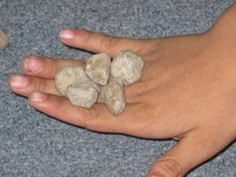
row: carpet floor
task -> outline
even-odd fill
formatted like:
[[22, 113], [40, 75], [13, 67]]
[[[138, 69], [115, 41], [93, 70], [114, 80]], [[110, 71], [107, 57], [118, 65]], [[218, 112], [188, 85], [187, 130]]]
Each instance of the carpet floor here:
[[[24, 56], [33, 54], [58, 58], [86, 58], [92, 54], [68, 47], [60, 43], [58, 36], [60, 30], [67, 27], [78, 28], [83, 28], [116, 36], [123, 36], [135, 38], [161, 37], [201, 33], [207, 31], [226, 8], [232, 4], [234, 0], [135, 0], [131, 1], [121, 0], [88, 0], [84, 1], [80, 0], [0, 0], [0, 28], [10, 36], [10, 43], [8, 47], [0, 50], [0, 177], [7, 177], [96, 177], [144, 177], [153, 162], [176, 143], [172, 141], [149, 140], [120, 135], [96, 133], [58, 121], [31, 108], [26, 99], [11, 92], [7, 85], [7, 79], [11, 74], [20, 72], [20, 61]], [[236, 145], [234, 142], [224, 151], [215, 157], [189, 173], [188, 177], [236, 177]]]

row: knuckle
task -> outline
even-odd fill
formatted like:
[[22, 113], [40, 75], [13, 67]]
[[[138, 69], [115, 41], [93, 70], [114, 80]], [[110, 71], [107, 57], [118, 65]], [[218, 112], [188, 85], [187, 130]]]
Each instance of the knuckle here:
[[116, 48], [117, 44], [117, 39], [113, 37], [107, 36], [109, 37], [105, 37], [102, 41], [101, 43], [102, 47], [103, 48], [107, 50], [112, 50]]
[[156, 165], [153, 173], [158, 176], [159, 175], [165, 177], [178, 177], [182, 175], [182, 168], [179, 163], [174, 160], [170, 159], [166, 159], [168, 160], [162, 160], [158, 161]]
[[135, 86], [134, 84], [135, 88], [134, 86], [134, 91], [138, 97], [139, 94], [140, 95], [142, 95], [146, 93], [149, 89], [147, 86], [148, 84], [145, 82], [139, 81], [141, 82], [138, 82]]
[[127, 98], [132, 97], [138, 98], [139, 96], [139, 98], [146, 95], [146, 93], [151, 89], [147, 88], [149, 87], [147, 83], [144, 81], [140, 80], [140, 81], [128, 87], [124, 88], [125, 93], [127, 97]]
[[99, 111], [99, 107], [96, 105], [94, 105], [91, 109], [87, 109], [88, 113], [87, 111], [87, 115], [88, 119], [92, 120], [96, 119], [99, 115], [98, 116]]
[[56, 74], [63, 66], [59, 65], [59, 62], [56, 60], [52, 60], [53, 63], [48, 65], [50, 68], [49, 69], [50, 73], [52, 73]]
[[51, 103], [56, 111], [55, 110], [56, 117], [60, 117], [64, 115], [69, 115], [69, 114], [71, 110], [70, 108], [66, 103], [64, 99], [57, 98], [53, 98], [51, 102]]
[[48, 90], [48, 85], [46, 81], [44, 80], [39, 80], [38, 87], [38, 91], [46, 92], [44, 91]]
[[95, 39], [96, 41], [97, 35], [96, 33], [85, 30], [84, 30], [82, 34], [80, 39], [80, 43], [78, 43], [82, 46], [86, 44], [93, 44], [94, 42]]
[[58, 64], [57, 60], [45, 59], [43, 60], [42, 61], [43, 65], [42, 69], [42, 73], [40, 74], [44, 74], [42, 75], [53, 77], [59, 69], [58, 68]]
[[82, 114], [82, 116], [83, 116], [85, 120], [85, 124], [84, 128], [88, 129], [89, 130], [93, 130], [94, 128], [93, 129], [94, 125], [94, 120], [97, 119], [98, 115], [98, 110], [97, 106], [95, 106], [91, 109], [85, 109]]
[[[150, 39], [149, 41], [153, 49], [156, 50], [156, 48], [159, 48], [162, 43], [162, 41], [159, 37], [158, 39]], [[150, 47], [150, 46], [149, 45], [149, 47]]]
[[83, 41], [88, 41], [92, 39], [93, 39], [94, 35], [93, 37], [94, 33], [90, 32], [91, 31], [84, 30], [82, 34], [83, 34], [82, 37]]

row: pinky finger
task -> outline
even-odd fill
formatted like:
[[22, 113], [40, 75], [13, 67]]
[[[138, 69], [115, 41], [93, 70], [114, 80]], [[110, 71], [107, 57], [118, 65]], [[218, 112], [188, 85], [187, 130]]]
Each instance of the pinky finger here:
[[[34, 92], [30, 94], [28, 99], [30, 103], [33, 107], [41, 112], [51, 116], [59, 120], [72, 124], [91, 130], [95, 131], [104, 132], [122, 132], [122, 128], [124, 125], [122, 120], [127, 120], [125, 119], [117, 119], [109, 112], [104, 104], [96, 104], [90, 109], [85, 108], [72, 105], [69, 100], [63, 97], [58, 96], [39, 92]], [[121, 117], [124, 117], [122, 113]]]
[[116, 117], [110, 113], [105, 105], [100, 103], [94, 105], [93, 108], [89, 109], [72, 105], [68, 99], [59, 96], [38, 92], [33, 92], [28, 99], [30, 103], [33, 107], [41, 112], [51, 116], [59, 120], [72, 124], [91, 130], [99, 132], [120, 133], [129, 134], [133, 134], [131, 130], [133, 126], [130, 126], [133, 121], [132, 119], [134, 115], [132, 113], [135, 106], [127, 104], [125, 111]]
[[69, 101], [69, 100], [63, 97], [58, 96], [39, 92], [34, 92], [29, 95], [28, 100], [32, 107], [39, 111], [55, 118], [62, 121], [79, 126], [83, 127], [87, 126], [85, 124], [87, 118], [89, 114], [89, 110], [79, 107], [73, 106]]

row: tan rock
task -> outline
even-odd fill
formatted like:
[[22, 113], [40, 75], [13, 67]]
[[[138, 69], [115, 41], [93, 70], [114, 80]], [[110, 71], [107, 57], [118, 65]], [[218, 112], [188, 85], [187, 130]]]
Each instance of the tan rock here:
[[121, 113], [124, 110], [125, 106], [125, 97], [124, 93], [123, 84], [122, 82], [111, 77], [108, 83], [105, 87], [102, 87], [101, 92], [101, 96], [104, 102], [107, 106], [109, 110], [112, 114], [117, 115]]
[[100, 90], [98, 85], [95, 83], [91, 81], [85, 81], [87, 82], [73, 84], [67, 87], [67, 96], [72, 104], [76, 106], [79, 106], [87, 108], [91, 108], [97, 101], [98, 95]]
[[2, 31], [0, 31], [0, 49], [3, 48], [4, 48], [8, 45], [9, 41], [9, 39], [7, 35]]
[[62, 96], [66, 96], [66, 90], [68, 86], [78, 83], [82, 83], [90, 80], [87, 75], [83, 66], [67, 66], [58, 71], [58, 72], [55, 77], [55, 84], [56, 88], [58, 91]]
[[87, 60], [86, 68], [86, 72], [88, 76], [89, 76], [91, 80], [101, 85], [106, 85], [108, 81], [110, 74], [110, 67], [111, 59], [109, 55], [105, 53], [100, 53], [102, 54], [98, 54], [94, 55]]
[[121, 79], [126, 86], [130, 85], [136, 82], [141, 78], [143, 70], [144, 64], [143, 59], [130, 50], [124, 50], [126, 51], [121, 51], [113, 60], [111, 64], [111, 74], [114, 78]]

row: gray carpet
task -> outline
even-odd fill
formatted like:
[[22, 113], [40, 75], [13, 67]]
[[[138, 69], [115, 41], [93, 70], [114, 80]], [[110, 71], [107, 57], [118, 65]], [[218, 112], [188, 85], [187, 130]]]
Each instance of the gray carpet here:
[[[29, 0], [0, 0], [0, 28], [10, 35], [10, 45], [5, 49], [0, 51], [0, 177], [99, 177], [144, 177], [152, 163], [162, 154], [173, 145], [175, 141], [159, 141], [140, 139], [122, 135], [102, 134], [92, 132], [60, 122], [34, 110], [28, 105], [27, 100], [12, 93], [7, 86], [7, 79], [9, 75], [20, 71], [19, 64], [22, 57], [26, 55], [32, 54], [64, 58], [87, 58], [90, 54], [64, 46], [60, 42], [58, 38], [59, 31], [65, 27], [82, 28], [103, 32], [113, 35], [139, 38], [169, 36], [204, 32], [210, 28], [217, 18], [234, 0], [135, 0], [131, 1], [123, 0]], [[236, 142], [219, 155], [193, 171], [187, 176], [191, 177], [236, 177]]]

